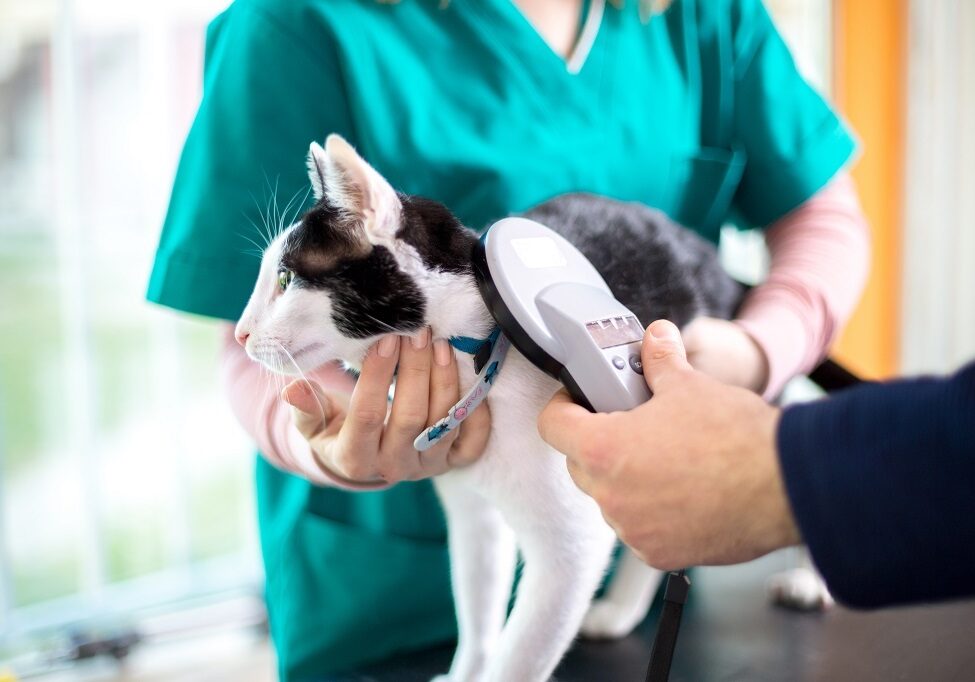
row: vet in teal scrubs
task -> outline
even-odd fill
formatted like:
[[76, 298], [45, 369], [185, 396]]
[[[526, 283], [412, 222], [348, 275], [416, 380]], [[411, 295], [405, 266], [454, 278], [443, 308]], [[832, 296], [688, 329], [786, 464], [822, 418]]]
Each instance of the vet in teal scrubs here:
[[[723, 222], [763, 227], [809, 198], [847, 162], [855, 148], [849, 132], [823, 100], [801, 77], [760, 0], [678, 0], [663, 14], [641, 22], [637, 2], [605, 7], [595, 39], [578, 72], [572, 74], [509, 0], [417, 0], [385, 5], [371, 0], [237, 0], [207, 31], [204, 95], [182, 156], [149, 287], [148, 299], [185, 311], [233, 321], [240, 315], [258, 272], [245, 237], [256, 214], [252, 195], [263, 196], [269, 177], [283, 197], [306, 188], [305, 156], [310, 142], [335, 131], [346, 137], [398, 190], [437, 198], [474, 229], [566, 191], [587, 191], [654, 205], [714, 241]], [[301, 680], [353, 668], [391, 654], [448, 640], [455, 632], [442, 516], [429, 482], [404, 483], [384, 492], [352, 493], [317, 487], [257, 460], [260, 526], [272, 631], [284, 680]], [[587, 12], [603, 10], [602, 0], [590, 0]]]

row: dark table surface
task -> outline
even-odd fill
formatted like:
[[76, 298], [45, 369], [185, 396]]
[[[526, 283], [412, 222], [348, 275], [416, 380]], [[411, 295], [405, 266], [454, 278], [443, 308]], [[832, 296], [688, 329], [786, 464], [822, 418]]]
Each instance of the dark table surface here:
[[[936, 606], [902, 608], [866, 613], [836, 607], [825, 613], [805, 614], [769, 607], [764, 594], [764, 582], [771, 573], [797, 565], [795, 550], [787, 550], [738, 567], [694, 569], [691, 591], [685, 610], [670, 680], [674, 682], [751, 681], [893, 682], [898, 680], [931, 682], [952, 681], [975, 682], [975, 601]], [[577, 642], [555, 674], [558, 682], [643, 682], [659, 609], [659, 604], [633, 635], [615, 642]], [[327, 682], [424, 682], [449, 668], [452, 645], [397, 658], [354, 675], [331, 678]]]

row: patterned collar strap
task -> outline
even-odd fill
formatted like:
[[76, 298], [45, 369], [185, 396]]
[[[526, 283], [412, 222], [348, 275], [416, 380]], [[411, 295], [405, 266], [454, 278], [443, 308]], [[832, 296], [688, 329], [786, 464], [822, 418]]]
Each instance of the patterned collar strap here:
[[461, 336], [456, 336], [449, 339], [449, 344], [459, 351], [471, 355], [475, 355], [482, 345], [490, 341], [490, 339], [476, 339], [471, 337]]
[[[428, 450], [447, 434], [455, 429], [483, 402], [492, 386], [502, 366], [510, 345], [508, 340], [497, 326], [486, 340], [475, 340], [464, 337], [455, 337], [450, 339], [451, 344], [457, 349], [475, 356], [475, 368], [478, 373], [475, 383], [462, 399], [449, 410], [446, 416], [420, 434], [414, 441], [414, 447], [421, 452]], [[456, 342], [457, 338], [475, 342], [477, 347], [469, 346], [461, 349]], [[478, 358], [484, 358], [483, 362], [478, 362]]]

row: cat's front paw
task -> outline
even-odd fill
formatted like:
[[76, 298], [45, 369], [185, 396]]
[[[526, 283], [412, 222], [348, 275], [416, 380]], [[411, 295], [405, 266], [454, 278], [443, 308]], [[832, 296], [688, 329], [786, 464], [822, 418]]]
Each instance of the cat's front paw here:
[[801, 567], [775, 574], [768, 580], [766, 588], [770, 601], [777, 606], [805, 612], [826, 610], [833, 605], [834, 601], [823, 579], [815, 570], [805, 567]]
[[621, 605], [605, 599], [595, 601], [591, 604], [580, 629], [580, 634], [584, 637], [591, 639], [618, 639], [626, 636], [638, 625], [644, 614], [636, 613], [632, 607]]

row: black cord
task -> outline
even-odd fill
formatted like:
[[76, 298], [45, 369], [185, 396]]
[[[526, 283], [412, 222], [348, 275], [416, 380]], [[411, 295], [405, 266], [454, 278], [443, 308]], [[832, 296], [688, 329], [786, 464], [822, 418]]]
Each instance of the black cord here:
[[684, 606], [690, 585], [690, 580], [685, 574], [685, 569], [669, 573], [665, 590], [663, 607], [651, 652], [646, 678], [646, 682], [667, 682], [669, 675]]

